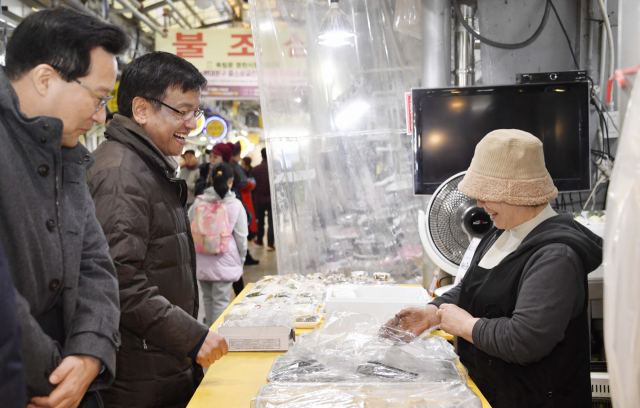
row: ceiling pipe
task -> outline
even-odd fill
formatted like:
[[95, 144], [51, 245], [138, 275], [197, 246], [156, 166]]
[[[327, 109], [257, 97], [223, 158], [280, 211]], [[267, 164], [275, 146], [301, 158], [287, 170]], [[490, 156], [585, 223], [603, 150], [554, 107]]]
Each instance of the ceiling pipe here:
[[193, 29], [193, 28], [186, 18], [183, 16], [177, 8], [175, 4], [172, 0], [165, 0], [166, 2], [174, 11], [185, 23], [189, 29]]
[[153, 30], [160, 34], [161, 36], [166, 38], [167, 34], [160, 28], [156, 25], [151, 22], [146, 16], [141, 13], [126, 0], [115, 0], [119, 3], [125, 8], [130, 11], [133, 15], [148, 26]]
[[451, 67], [451, 0], [422, 0], [422, 36], [423, 66], [422, 87], [432, 88], [450, 87]]

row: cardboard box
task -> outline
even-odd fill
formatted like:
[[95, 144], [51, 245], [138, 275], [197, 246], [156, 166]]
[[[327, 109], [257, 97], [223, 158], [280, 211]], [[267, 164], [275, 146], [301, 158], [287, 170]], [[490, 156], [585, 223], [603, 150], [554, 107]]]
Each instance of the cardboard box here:
[[219, 327], [216, 332], [225, 338], [229, 347], [229, 351], [288, 351], [289, 345], [295, 341], [295, 330], [288, 327]]
[[[328, 289], [325, 302], [327, 315], [336, 312], [352, 312], [370, 315], [383, 324], [396, 313], [405, 307], [412, 306], [424, 306], [431, 300], [424, 288], [420, 287], [381, 285], [341, 285], [339, 286], [330, 286]], [[334, 290], [344, 291], [346, 289], [352, 289], [355, 294], [355, 298], [340, 298], [333, 295]]]

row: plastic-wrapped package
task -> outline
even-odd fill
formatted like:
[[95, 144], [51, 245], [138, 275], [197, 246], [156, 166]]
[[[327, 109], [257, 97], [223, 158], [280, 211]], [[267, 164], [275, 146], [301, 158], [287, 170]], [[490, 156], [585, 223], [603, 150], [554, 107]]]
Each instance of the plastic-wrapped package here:
[[394, 29], [399, 32], [414, 37], [418, 39], [422, 39], [422, 6], [420, 0], [397, 0], [396, 4], [394, 20]]
[[242, 319], [230, 319], [220, 325], [220, 327], [293, 327], [291, 323], [295, 320], [293, 316], [286, 307], [278, 305], [268, 306], [263, 306], [250, 312]]
[[606, 352], [613, 406], [623, 408], [640, 408], [640, 356], [640, 314], [640, 275], [637, 270], [640, 263], [640, 186], [640, 82], [636, 79], [627, 111], [617, 151], [615, 164], [608, 193], [606, 210], [607, 222], [604, 240], [604, 326]]
[[460, 383], [345, 383], [274, 383], [263, 386], [251, 403], [251, 408], [390, 408], [481, 408], [482, 404], [478, 396], [465, 385]]
[[355, 355], [346, 353], [342, 355], [330, 354], [314, 354], [298, 355], [294, 353], [289, 353], [277, 357], [267, 378], [271, 382], [277, 381], [288, 382], [331, 382], [338, 381], [365, 382], [445, 382], [450, 383], [461, 382], [465, 380], [457, 369], [455, 362], [446, 360], [425, 359], [421, 360], [392, 346], [385, 352], [380, 351]]
[[277, 358], [268, 377], [268, 381], [307, 382], [328, 382], [339, 381], [372, 382], [453, 382], [465, 380], [458, 371], [454, 362], [457, 358], [452, 346], [445, 340], [438, 337], [414, 339], [411, 343], [397, 342], [379, 337], [379, 323], [368, 316], [352, 313], [336, 313], [329, 318], [322, 329], [300, 336], [294, 346], [284, 355]]

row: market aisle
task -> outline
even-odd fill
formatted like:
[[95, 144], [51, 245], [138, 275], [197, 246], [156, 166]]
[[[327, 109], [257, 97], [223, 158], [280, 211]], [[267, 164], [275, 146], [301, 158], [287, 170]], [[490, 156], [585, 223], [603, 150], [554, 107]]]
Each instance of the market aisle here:
[[[262, 276], [266, 275], [277, 274], [277, 259], [275, 251], [268, 251], [266, 246], [260, 247], [251, 242], [250, 242], [248, 247], [251, 254], [254, 258], [260, 261], [260, 264], [252, 266], [245, 266], [243, 276], [244, 282], [245, 284], [257, 282]], [[200, 304], [201, 306], [198, 315], [198, 320], [202, 322], [205, 316], [203, 304], [202, 290], [199, 290]], [[236, 297], [232, 290], [231, 301]]]

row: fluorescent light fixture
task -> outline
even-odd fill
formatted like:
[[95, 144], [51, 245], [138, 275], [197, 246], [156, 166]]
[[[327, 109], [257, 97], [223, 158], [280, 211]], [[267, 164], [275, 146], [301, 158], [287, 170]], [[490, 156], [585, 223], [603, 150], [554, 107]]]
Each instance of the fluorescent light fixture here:
[[335, 119], [335, 123], [338, 128], [343, 129], [349, 128], [357, 123], [369, 108], [369, 104], [362, 100], [356, 100], [348, 105], [344, 108], [336, 115]]
[[330, 9], [323, 19], [317, 39], [318, 44], [334, 47], [351, 44], [351, 39], [355, 37], [352, 25], [348, 20], [346, 14], [340, 9], [338, 0], [331, 0]]

